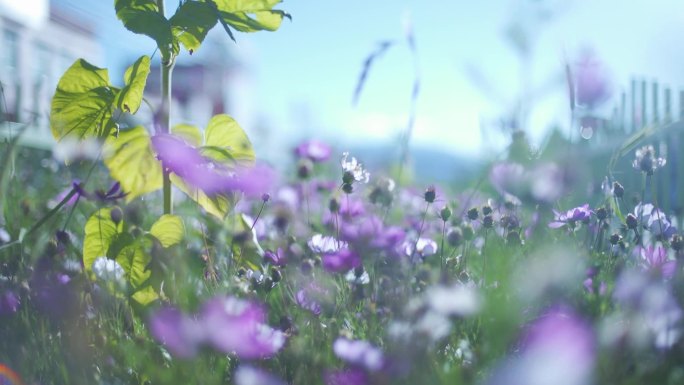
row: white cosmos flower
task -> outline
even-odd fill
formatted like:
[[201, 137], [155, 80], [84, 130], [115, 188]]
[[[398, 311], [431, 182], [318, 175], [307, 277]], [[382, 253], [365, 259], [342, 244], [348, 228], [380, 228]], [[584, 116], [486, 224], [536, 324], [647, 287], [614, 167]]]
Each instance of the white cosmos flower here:
[[354, 180], [355, 181], [364, 183], [368, 183], [370, 175], [369, 172], [364, 169], [362, 164], [354, 157], [348, 160], [349, 156], [349, 152], [344, 152], [342, 156], [341, 163], [342, 168], [345, 173], [349, 172], [348, 173], [353, 176]]

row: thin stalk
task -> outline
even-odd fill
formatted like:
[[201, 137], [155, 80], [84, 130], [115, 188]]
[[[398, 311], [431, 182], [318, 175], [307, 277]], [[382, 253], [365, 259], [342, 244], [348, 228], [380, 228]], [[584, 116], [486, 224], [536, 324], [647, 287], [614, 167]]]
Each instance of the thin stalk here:
[[441, 253], [441, 258], [440, 256], [441, 262], [441, 270], [444, 271], [445, 264], [444, 255], [444, 242], [445, 238], [446, 220], [443, 221], [442, 236], [440, 249]]
[[[170, 56], [162, 55], [161, 60], [161, 102], [159, 114], [159, 131], [164, 134], [170, 133], [170, 116], [171, 94], [171, 80], [175, 57]], [[163, 202], [164, 214], [172, 214], [172, 191], [171, 187], [170, 174], [168, 170], [163, 169]], [[163, 17], [165, 11], [164, 0], [157, 0], [159, 12]]]

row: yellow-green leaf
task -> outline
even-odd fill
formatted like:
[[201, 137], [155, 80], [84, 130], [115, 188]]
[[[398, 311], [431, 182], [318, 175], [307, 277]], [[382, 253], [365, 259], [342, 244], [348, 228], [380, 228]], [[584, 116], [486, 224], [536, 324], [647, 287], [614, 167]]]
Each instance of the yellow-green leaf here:
[[137, 291], [132, 295], [132, 299], [144, 306], [148, 305], [160, 297], [151, 285], [148, 285]]
[[180, 242], [184, 236], [185, 230], [183, 222], [181, 218], [175, 215], [165, 214], [153, 224], [150, 230], [150, 234], [156, 238], [161, 243], [163, 247], [167, 248]]
[[147, 78], [150, 71], [150, 57], [145, 55], [140, 57], [137, 61], [126, 70], [124, 77], [125, 85], [117, 95], [115, 104], [120, 110], [134, 114], [139, 108], [142, 101]]
[[126, 200], [128, 202], [141, 195], [160, 189], [162, 185], [162, 168], [152, 149], [150, 137], [144, 127], [138, 126], [128, 130], [122, 130], [119, 134], [118, 138], [108, 137], [105, 143], [105, 156], [104, 163], [108, 167], [113, 178], [119, 181], [123, 189], [127, 193]]
[[255, 160], [255, 156], [253, 147], [249, 139], [244, 131], [233, 118], [225, 114], [220, 114], [212, 117], [205, 131], [205, 146], [202, 150], [203, 154], [217, 161], [232, 164], [236, 163], [242, 166], [252, 165]]
[[217, 22], [217, 15], [213, 8], [208, 3], [193, 1], [185, 1], [179, 8], [170, 20], [174, 34], [183, 46], [192, 53], [198, 49], [205, 38], [208, 32]]
[[59, 81], [51, 103], [50, 126], [54, 138], [59, 141], [68, 136], [71, 137], [82, 138], [91, 136], [106, 137], [116, 125], [112, 118], [112, 111], [115, 95], [118, 90], [110, 85], [107, 70], [95, 66], [82, 59], [78, 59], [64, 74]]
[[198, 128], [192, 125], [186, 124], [178, 124], [171, 128], [171, 132], [172, 134], [181, 138], [191, 145], [197, 147], [201, 146], [203, 142], [203, 135]]
[[172, 173], [170, 176], [171, 181], [176, 187], [187, 195], [196, 202], [210, 214], [222, 219], [228, 214], [235, 204], [236, 199], [234, 194], [218, 194], [210, 197], [199, 189], [189, 186], [179, 177]]
[[242, 32], [254, 32], [262, 30], [275, 31], [280, 27], [282, 21], [284, 17], [291, 18], [285, 11], [272, 9], [282, 0], [212, 0], [218, 10], [222, 22]]
[[92, 263], [99, 257], [106, 256], [110, 245], [118, 233], [122, 232], [123, 224], [122, 220], [117, 224], [111, 219], [111, 209], [107, 208], [103, 208], [94, 213], [88, 220], [85, 227], [85, 234], [83, 248], [83, 261], [86, 272], [92, 271]]
[[179, 48], [178, 40], [174, 36], [172, 32], [171, 23], [160, 13], [156, 0], [115, 0], [115, 8], [117, 16], [123, 23], [126, 28], [132, 32], [148, 36], [155, 40], [161, 52], [163, 57], [167, 59], [178, 54]]
[[147, 281], [151, 275], [151, 270], [148, 269], [148, 266], [151, 261], [151, 257], [148, 251], [150, 245], [150, 241], [143, 238], [135, 241], [135, 242], [121, 250], [116, 260], [122, 267], [126, 275], [126, 277], [134, 289], [142, 286]]

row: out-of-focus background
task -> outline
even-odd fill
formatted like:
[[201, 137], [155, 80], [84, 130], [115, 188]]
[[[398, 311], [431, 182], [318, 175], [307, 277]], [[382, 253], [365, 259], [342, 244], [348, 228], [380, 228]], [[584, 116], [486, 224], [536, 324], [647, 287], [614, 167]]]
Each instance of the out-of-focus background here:
[[[339, 150], [350, 150], [372, 165], [397, 160], [399, 139], [405, 136], [412, 110], [415, 118], [411, 133], [411, 159], [420, 172], [438, 178], [454, 174], [476, 160], [490, 160], [509, 145], [512, 132], [524, 131], [534, 147], [543, 146], [553, 128], [576, 139], [599, 143], [612, 137], [601, 132], [609, 128], [626, 133], [651, 119], [679, 116], [680, 86], [684, 85], [684, 53], [678, 40], [684, 25], [684, 4], [677, 0], [632, 0], [560, 1], [530, 0], [436, 1], [289, 1], [279, 6], [293, 16], [276, 33], [238, 34], [234, 44], [220, 27], [213, 29], [207, 42], [192, 57], [183, 51], [174, 70], [174, 121], [204, 125], [214, 113], [225, 112], [234, 116], [252, 138], [259, 157], [275, 164], [289, 160], [292, 146], [306, 137], [332, 142]], [[30, 145], [48, 148], [54, 143], [47, 126], [50, 98], [61, 75], [79, 56], [109, 70], [113, 84], [121, 84], [124, 69], [140, 55], [155, 53], [152, 40], [129, 32], [117, 21], [112, 0], [0, 0], [0, 75], [5, 97], [1, 104], [10, 119], [21, 123], [37, 113], [38, 118], [24, 140]], [[603, 88], [596, 103], [579, 107], [571, 127], [566, 67], [589, 66], [596, 71]], [[357, 103], [351, 103], [365, 60], [385, 40], [395, 44], [373, 61]], [[154, 72], [148, 82], [148, 98], [153, 101], [159, 81]], [[417, 78], [421, 87], [413, 100], [412, 89]], [[415, 52], [408, 48], [407, 37], [415, 39]], [[169, 14], [176, 8], [176, 1], [168, 0]], [[143, 120], [151, 113], [142, 109], [139, 118]], [[579, 129], [589, 124], [589, 131]]]

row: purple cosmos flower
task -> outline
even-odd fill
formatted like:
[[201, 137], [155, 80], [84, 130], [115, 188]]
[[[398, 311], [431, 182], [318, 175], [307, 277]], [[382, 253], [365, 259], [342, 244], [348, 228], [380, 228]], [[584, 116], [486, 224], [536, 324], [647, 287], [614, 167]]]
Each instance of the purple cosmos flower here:
[[611, 95], [610, 85], [607, 74], [601, 63], [591, 51], [584, 51], [574, 69], [575, 90], [576, 102], [580, 105], [592, 108], [597, 106], [608, 99]]
[[165, 344], [174, 355], [184, 358], [194, 357], [200, 346], [207, 344], [224, 353], [234, 354], [243, 359], [257, 359], [271, 356], [281, 349], [285, 341], [285, 335], [281, 332], [273, 329], [265, 324], [266, 318], [265, 310], [258, 304], [232, 297], [215, 297], [204, 304], [199, 315], [195, 317], [188, 316], [175, 309], [168, 308], [157, 311], [150, 319], [150, 328], [153, 336], [159, 341]]
[[202, 190], [206, 195], [212, 195], [231, 192], [239, 190], [252, 197], [259, 197], [270, 189], [274, 180], [275, 173], [270, 168], [263, 166], [248, 168], [240, 167], [236, 169], [230, 169], [201, 154], [200, 150], [188, 144], [180, 138], [169, 134], [158, 134], [151, 138], [153, 147], [163, 167], [181, 178], [192, 187]]
[[587, 291], [591, 294], [596, 294], [597, 291], [599, 295], [605, 295], [607, 288], [605, 282], [600, 282], [596, 288], [595, 285], [595, 279], [599, 272], [596, 267], [591, 267], [587, 269], [586, 274], [587, 278], [583, 281], [583, 285]]
[[242, 359], [254, 359], [272, 356], [282, 348], [285, 342], [285, 335], [281, 332], [271, 328], [265, 324], [266, 318], [266, 312], [260, 305], [233, 297], [217, 297], [205, 303], [201, 311], [202, 324], [205, 329], [207, 342], [218, 350], [227, 353], [234, 353]]
[[589, 220], [593, 211], [589, 209], [589, 205], [585, 203], [585, 205], [571, 209], [564, 213], [561, 213], [554, 210], [555, 218], [552, 222], [547, 225], [551, 228], [559, 228], [563, 226], [568, 225], [572, 228], [578, 222], [583, 222], [587, 223]]
[[296, 147], [295, 154], [300, 158], [307, 158], [314, 162], [323, 162], [329, 159], [332, 151], [331, 147], [327, 144], [323, 142], [316, 140], [307, 140]]
[[570, 310], [560, 307], [550, 311], [535, 321], [530, 327], [520, 343], [520, 355], [504, 363], [495, 371], [487, 383], [491, 385], [544, 385], [549, 384], [572, 385], [585, 385], [589, 383], [592, 375], [595, 352], [593, 333], [590, 327]]
[[333, 345], [333, 350], [336, 356], [349, 364], [371, 371], [377, 371], [381, 369], [384, 363], [384, 357], [382, 351], [368, 342], [363, 340], [352, 340], [344, 338], [337, 338]]
[[613, 295], [616, 301], [620, 303], [624, 309], [628, 311], [624, 316], [629, 317], [624, 321], [630, 325], [628, 329], [618, 330], [618, 335], [632, 337], [635, 342], [643, 342], [644, 332], [652, 337], [652, 342], [657, 348], [664, 349], [670, 348], [679, 340], [682, 335], [681, 321], [684, 314], [676, 298], [671, 294], [671, 289], [667, 284], [650, 279], [643, 273], [632, 270], [625, 270], [617, 280]]
[[524, 194], [527, 188], [526, 183], [526, 173], [524, 168], [521, 164], [510, 162], [498, 163], [493, 166], [489, 174], [489, 179], [492, 185], [501, 195], [510, 194], [520, 196]]
[[29, 283], [31, 290], [31, 298], [39, 310], [57, 319], [62, 318], [73, 313], [76, 309], [79, 303], [78, 296], [71, 284], [71, 277], [57, 269], [52, 258], [48, 257], [44, 257], [39, 260]]
[[395, 226], [391, 226], [382, 230], [371, 242], [371, 246], [379, 250], [381, 250], [394, 257], [397, 257], [401, 255], [401, 246], [406, 238], [406, 232], [401, 227]]
[[645, 270], [656, 273], [666, 279], [672, 278], [676, 272], [677, 264], [677, 260], [670, 260], [668, 257], [667, 250], [660, 245], [653, 246], [650, 244], [647, 248], [639, 247], [639, 252], [641, 259], [641, 265]]
[[361, 220], [349, 222], [350, 221], [341, 221], [339, 225], [340, 227], [341, 238], [346, 241], [358, 245], [365, 245], [370, 243], [377, 238], [378, 234], [382, 232], [383, 228], [382, 220], [377, 215], [369, 215]]
[[18, 295], [14, 291], [10, 290], [6, 290], [6, 291], [0, 294], [0, 316], [4, 316], [9, 315], [16, 313], [21, 303]]
[[200, 345], [204, 339], [204, 330], [200, 322], [174, 308], [162, 308], [151, 315], [149, 325], [152, 336], [166, 346], [169, 351], [176, 356], [182, 358], [189, 358], [193, 357], [197, 354]]
[[334, 273], [344, 273], [354, 268], [361, 266], [361, 258], [357, 253], [347, 248], [343, 248], [339, 250], [331, 253], [324, 254], [322, 258], [322, 266], [326, 271]]
[[235, 385], [286, 385], [284, 381], [260, 369], [247, 365], [240, 365], [234, 374], [234, 381]]
[[266, 250], [264, 254], [264, 259], [268, 262], [276, 266], [285, 266], [287, 262], [287, 258], [285, 253], [282, 248], [278, 248], [275, 252], [270, 250]]
[[322, 311], [322, 303], [329, 302], [332, 294], [329, 289], [328, 289], [316, 281], [311, 281], [296, 293], [295, 298], [297, 304], [302, 308], [309, 311], [316, 316], [320, 315]]
[[344, 370], [329, 371], [324, 375], [326, 385], [367, 385], [369, 382], [369, 378], [365, 371], [358, 369], [348, 369]]

